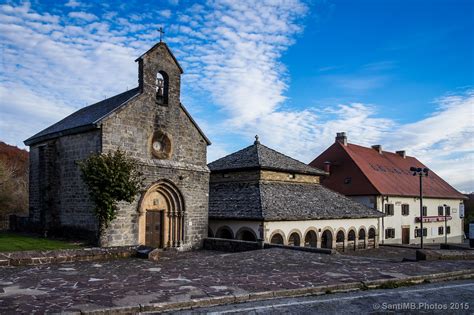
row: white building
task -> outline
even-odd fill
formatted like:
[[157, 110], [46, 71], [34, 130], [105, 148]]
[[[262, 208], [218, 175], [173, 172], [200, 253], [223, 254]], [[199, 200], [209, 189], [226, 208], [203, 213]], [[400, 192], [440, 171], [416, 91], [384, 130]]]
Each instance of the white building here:
[[376, 247], [382, 214], [320, 185], [320, 177], [327, 174], [323, 171], [309, 166], [262, 145], [257, 140], [253, 145], [209, 164], [211, 172], [209, 200], [209, 236], [214, 237], [255, 241], [259, 239], [268, 243], [323, 248], [335, 248], [339, 250], [351, 250]]
[[[419, 176], [410, 171], [411, 167], [426, 169], [424, 165], [414, 157], [406, 156], [405, 151], [389, 152], [383, 151], [381, 145], [375, 145], [370, 148], [348, 143], [345, 133], [338, 133], [335, 143], [315, 159], [310, 165], [323, 168], [330, 174], [322, 181], [323, 185], [381, 212], [385, 213], [385, 217], [381, 219], [380, 244], [416, 244], [420, 242], [420, 189]], [[433, 172], [428, 170], [427, 176], [423, 176], [423, 229], [424, 243], [444, 243], [446, 235], [448, 242], [461, 243], [464, 235], [463, 228], [463, 201], [465, 197]]]

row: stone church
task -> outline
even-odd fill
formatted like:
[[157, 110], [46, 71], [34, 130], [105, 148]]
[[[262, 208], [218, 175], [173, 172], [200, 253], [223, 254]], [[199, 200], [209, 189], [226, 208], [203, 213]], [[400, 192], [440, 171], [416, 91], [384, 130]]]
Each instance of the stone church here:
[[180, 81], [183, 70], [166, 44], [159, 42], [136, 60], [138, 64], [138, 87], [79, 110], [26, 140], [25, 144], [30, 146], [30, 207], [29, 224], [42, 231], [76, 233], [83, 235], [96, 235], [98, 225], [92, 210], [94, 206], [88, 196], [88, 190], [81, 178], [81, 172], [77, 163], [94, 153], [113, 151], [120, 149], [138, 160], [144, 177], [144, 192], [131, 203], [120, 203], [118, 216], [109, 226], [100, 241], [102, 246], [134, 245], [140, 244], [163, 248], [187, 249], [200, 246], [201, 241], [208, 233], [208, 208], [209, 170], [206, 164], [207, 147], [211, 143], [187, 111], [180, 101]]

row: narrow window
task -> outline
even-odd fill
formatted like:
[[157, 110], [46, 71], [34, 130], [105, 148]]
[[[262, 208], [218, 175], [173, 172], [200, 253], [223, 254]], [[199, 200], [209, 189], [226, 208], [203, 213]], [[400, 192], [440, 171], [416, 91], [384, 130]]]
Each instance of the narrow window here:
[[443, 212], [443, 206], [438, 206], [438, 216], [443, 216], [444, 214], [443, 215], [444, 210]]
[[451, 215], [450, 212], [450, 207], [448, 206], [445, 207], [446, 211], [445, 209], [446, 213], [446, 216], [450, 216]]
[[393, 228], [389, 228], [385, 229], [385, 239], [395, 238], [395, 229]]
[[156, 103], [162, 105], [167, 105], [168, 103], [168, 76], [165, 72], [161, 71], [156, 74], [155, 88], [156, 96], [155, 94], [156, 99]]
[[451, 233], [450, 228], [450, 226], [447, 226], [446, 229], [446, 234], [450, 234]]
[[427, 212], [427, 207], [425, 206], [423, 206], [422, 211], [424, 217], [428, 215]]
[[409, 214], [409, 205], [407, 204], [403, 204], [402, 207], [402, 215], [404, 216], [408, 216]]
[[394, 214], [394, 205], [392, 204], [385, 204], [385, 214], [388, 216], [393, 216]]
[[442, 227], [438, 227], [438, 235], [444, 235], [444, 228]]

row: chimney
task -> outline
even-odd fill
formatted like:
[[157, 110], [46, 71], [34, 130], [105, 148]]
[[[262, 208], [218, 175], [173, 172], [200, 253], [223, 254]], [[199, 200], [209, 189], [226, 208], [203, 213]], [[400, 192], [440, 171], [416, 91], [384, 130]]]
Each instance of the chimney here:
[[336, 139], [335, 137], [336, 142], [339, 142], [345, 146], [347, 146], [347, 137], [345, 132], [338, 132], [336, 135]]
[[399, 150], [401, 151], [396, 151], [396, 155], [397, 154], [403, 158], [405, 159], [406, 157], [406, 151], [404, 150]]
[[372, 147], [373, 149], [378, 151], [379, 154], [382, 154], [382, 146], [380, 145], [373, 145]]
[[328, 173], [330, 173], [331, 166], [331, 162], [329, 161], [325, 161], [324, 164], [324, 171]]

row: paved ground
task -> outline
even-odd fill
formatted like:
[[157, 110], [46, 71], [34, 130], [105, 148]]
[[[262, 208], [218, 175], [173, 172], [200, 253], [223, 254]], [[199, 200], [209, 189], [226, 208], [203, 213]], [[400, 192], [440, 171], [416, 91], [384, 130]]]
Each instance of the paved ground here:
[[[375, 259], [379, 259], [391, 261], [396, 262], [401, 262], [405, 260], [409, 260], [413, 261], [416, 260], [416, 251], [418, 247], [409, 248], [390, 246], [380, 246], [379, 248], [369, 250], [349, 251], [342, 254], [344, 255], [362, 257], [369, 257]], [[436, 248], [439, 249], [439, 246]]]
[[346, 313], [357, 314], [398, 313], [455, 314], [474, 314], [474, 282], [470, 281], [459, 281], [443, 282], [435, 284], [420, 285], [395, 289], [375, 290], [295, 298], [288, 298], [244, 303], [182, 311], [173, 313], [178, 315], [193, 314], [265, 314], [269, 313], [276, 314], [310, 314], [314, 313], [333, 314], [342, 314]]
[[172, 257], [166, 257], [158, 262], [138, 259], [124, 259], [98, 263], [85, 262], [27, 267], [0, 267], [0, 313], [36, 313], [83, 310], [92, 310], [104, 307], [123, 306], [172, 301], [182, 301], [194, 298], [199, 298], [275, 290], [299, 288], [382, 279], [396, 279], [401, 277], [469, 269], [474, 269], [474, 261], [438, 261], [397, 263], [383, 260], [341, 255], [328, 255], [275, 248], [271, 249], [240, 253], [222, 253], [207, 251], [185, 253]]

